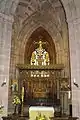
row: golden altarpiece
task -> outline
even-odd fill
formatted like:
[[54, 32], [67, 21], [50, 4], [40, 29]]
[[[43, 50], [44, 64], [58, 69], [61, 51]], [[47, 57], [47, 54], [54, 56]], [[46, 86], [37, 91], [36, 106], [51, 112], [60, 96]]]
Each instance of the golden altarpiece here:
[[55, 105], [59, 105], [60, 103], [60, 82], [62, 78], [61, 77], [61, 73], [63, 69], [63, 65], [54, 65], [50, 63], [49, 53], [43, 48], [43, 42], [41, 41], [39, 41], [38, 44], [39, 45], [38, 48], [33, 51], [31, 57], [30, 64], [26, 65], [25, 64], [23, 65], [24, 64], [17, 65], [17, 66], [19, 73], [19, 92], [22, 96], [24, 99], [23, 101], [25, 105], [47, 105], [45, 106], [51, 105], [51, 106]]

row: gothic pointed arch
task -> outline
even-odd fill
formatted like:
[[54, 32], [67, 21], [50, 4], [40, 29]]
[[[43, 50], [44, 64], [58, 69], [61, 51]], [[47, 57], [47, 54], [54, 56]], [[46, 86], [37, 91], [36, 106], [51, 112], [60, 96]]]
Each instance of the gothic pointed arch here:
[[42, 27], [38, 27], [31, 35], [28, 40], [26, 44], [25, 51], [25, 55], [24, 60], [25, 58], [25, 63], [30, 63], [31, 56], [33, 51], [39, 46], [37, 45], [35, 45], [34, 42], [39, 42], [41, 38], [42, 43], [43, 42], [47, 42], [45, 43], [47, 44], [43, 45], [43, 49], [44, 47], [45, 49], [49, 54], [50, 58], [50, 63], [55, 64], [56, 62], [56, 54], [54, 42], [48, 32]]

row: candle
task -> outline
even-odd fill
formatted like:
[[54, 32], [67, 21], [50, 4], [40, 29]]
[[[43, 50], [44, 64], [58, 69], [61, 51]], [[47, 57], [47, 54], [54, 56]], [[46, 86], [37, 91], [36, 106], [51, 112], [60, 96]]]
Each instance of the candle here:
[[24, 87], [22, 87], [22, 103], [24, 100]]
[[69, 100], [71, 96], [71, 92], [69, 91], [68, 91], [68, 98]]

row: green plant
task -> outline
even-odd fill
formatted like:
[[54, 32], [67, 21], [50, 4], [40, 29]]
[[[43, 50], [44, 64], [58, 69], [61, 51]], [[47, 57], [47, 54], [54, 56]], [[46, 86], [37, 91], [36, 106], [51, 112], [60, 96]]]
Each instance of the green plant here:
[[12, 104], [16, 105], [21, 104], [21, 102], [18, 96], [16, 95], [14, 95], [13, 99]]
[[21, 103], [20, 98], [16, 95], [14, 95], [12, 103], [14, 106], [14, 114], [18, 113], [18, 108]]

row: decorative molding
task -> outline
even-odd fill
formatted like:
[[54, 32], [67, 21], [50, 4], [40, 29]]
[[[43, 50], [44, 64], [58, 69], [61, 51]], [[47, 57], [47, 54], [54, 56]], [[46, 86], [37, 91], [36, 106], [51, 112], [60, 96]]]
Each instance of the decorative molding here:
[[21, 64], [17, 64], [16, 66], [17, 68], [27, 70], [25, 69], [32, 70], [62, 70], [64, 67], [64, 65], [62, 64], [51, 65], [45, 66], [39, 66], [31, 65]]

